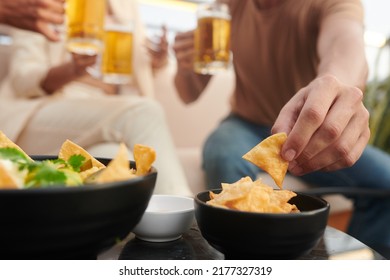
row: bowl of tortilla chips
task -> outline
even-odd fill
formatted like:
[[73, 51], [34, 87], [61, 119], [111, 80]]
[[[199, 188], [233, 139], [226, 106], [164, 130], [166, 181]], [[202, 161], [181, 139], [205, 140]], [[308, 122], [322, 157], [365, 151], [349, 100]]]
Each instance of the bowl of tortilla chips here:
[[289, 164], [281, 157], [280, 152], [288, 136], [284, 133], [278, 133], [265, 139], [243, 156], [244, 159], [254, 164], [265, 171], [272, 177], [279, 188], [274, 188], [264, 183], [260, 178], [253, 180], [249, 177], [244, 177], [233, 183], [222, 183], [221, 188], [200, 192], [195, 198], [195, 215], [200, 231], [209, 244], [224, 254], [226, 259], [296, 259], [302, 257], [313, 249], [321, 239], [326, 228], [330, 208], [329, 203], [322, 199], [314, 196], [294, 192], [283, 188], [283, 182]]
[[134, 161], [129, 161], [127, 147], [121, 143], [117, 156], [112, 159], [94, 158], [85, 150], [69, 140], [65, 141], [57, 156], [29, 156], [0, 132], [0, 219], [2, 223], [0, 234], [0, 259], [95, 259], [98, 253], [126, 237], [141, 218], [146, 209], [153, 192], [157, 176], [157, 170], [152, 166], [155, 156], [154, 150], [146, 146], [138, 145], [133, 148]]
[[[254, 212], [255, 206], [249, 206], [252, 210], [236, 210], [234, 202], [227, 202], [233, 206], [218, 206], [210, 202], [210, 191], [206, 191], [198, 194], [195, 198], [195, 215], [200, 231], [209, 244], [224, 254], [226, 259], [295, 259], [303, 256], [308, 253], [315, 247], [322, 237], [326, 227], [329, 210], [329, 204], [320, 198], [298, 193], [286, 202], [286, 207], [270, 206], [266, 210], [286, 208], [299, 209], [291, 212], [260, 212], [264, 210], [260, 206], [260, 211]], [[215, 189], [211, 191], [218, 196], [222, 193], [224, 189]], [[249, 202], [237, 201], [237, 204], [244, 204]]]

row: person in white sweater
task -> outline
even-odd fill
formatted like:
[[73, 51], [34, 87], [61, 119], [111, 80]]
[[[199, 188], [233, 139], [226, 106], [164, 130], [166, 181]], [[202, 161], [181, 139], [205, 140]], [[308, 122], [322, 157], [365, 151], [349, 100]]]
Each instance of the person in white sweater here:
[[[155, 148], [157, 156], [155, 166], [159, 172], [154, 193], [169, 194], [192, 195], [183, 170], [178, 158], [162, 107], [154, 100], [153, 71], [164, 66], [167, 58], [167, 44], [165, 36], [161, 37], [159, 53], [145, 47], [147, 40], [141, 20], [137, 10], [137, 2], [132, 0], [109, 0], [109, 9], [115, 16], [132, 19], [135, 23], [133, 54], [134, 77], [132, 83], [120, 86], [104, 83], [91, 77], [85, 69], [94, 64], [97, 57], [72, 54], [66, 50], [64, 42], [50, 42], [40, 34], [19, 30], [14, 33], [14, 51], [10, 65], [9, 74], [0, 90], [0, 129], [29, 154], [52, 154], [57, 152], [64, 140], [69, 139], [100, 156], [96, 148], [108, 144], [124, 142], [131, 150], [136, 142]], [[113, 150], [111, 156], [115, 154], [117, 150]]]

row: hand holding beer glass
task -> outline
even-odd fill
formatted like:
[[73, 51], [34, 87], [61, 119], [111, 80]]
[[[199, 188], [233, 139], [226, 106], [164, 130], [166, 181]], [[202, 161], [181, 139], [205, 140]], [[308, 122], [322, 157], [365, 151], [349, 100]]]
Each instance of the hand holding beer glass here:
[[194, 41], [195, 46], [194, 69], [195, 72], [201, 74], [215, 74], [222, 70], [226, 70], [230, 64], [230, 46], [231, 18], [227, 4], [217, 3], [212, 3], [210, 4], [199, 4], [197, 12], [197, 29], [195, 30]]
[[87, 72], [96, 79], [102, 80], [104, 83], [117, 85], [129, 83], [132, 79], [133, 71], [133, 51], [134, 29], [134, 21], [117, 18], [111, 15], [107, 15], [105, 22], [102, 51], [97, 56], [97, 60], [95, 64], [87, 69]]

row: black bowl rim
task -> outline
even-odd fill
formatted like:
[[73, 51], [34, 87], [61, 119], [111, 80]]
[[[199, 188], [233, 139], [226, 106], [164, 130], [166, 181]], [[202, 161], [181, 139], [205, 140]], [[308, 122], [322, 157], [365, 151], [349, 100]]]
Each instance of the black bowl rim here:
[[254, 212], [244, 211], [226, 208], [219, 207], [208, 204], [200, 199], [199, 196], [203, 195], [210, 192], [210, 191], [214, 192], [223, 190], [220, 188], [218, 189], [213, 189], [205, 191], [200, 192], [195, 196], [194, 201], [200, 205], [214, 209], [223, 213], [231, 213], [238, 214], [243, 213], [246, 215], [252, 216], [273, 217], [278, 217], [282, 218], [289, 217], [294, 217], [309, 216], [318, 214], [329, 210], [330, 206], [329, 202], [320, 197], [315, 196], [306, 194], [301, 192], [294, 192], [298, 195], [307, 197], [312, 198], [318, 200], [323, 203], [324, 203], [324, 207], [315, 210], [305, 211], [294, 213], [268, 213]]
[[[49, 187], [41, 188], [19, 189], [0, 189], [0, 194], [21, 194], [19, 193], [28, 194], [56, 193], [60, 193], [67, 192], [65, 193], [78, 192], [82, 192], [95, 191], [104, 189], [108, 188], [119, 187], [129, 182], [134, 183], [141, 181], [150, 177], [156, 176], [157, 172], [156, 168], [152, 166], [151, 170], [148, 174], [131, 178], [127, 180], [109, 182], [105, 183], [93, 184], [85, 184], [77, 186], [53, 185]], [[36, 160], [57, 159], [59, 156], [49, 155], [35, 155], [30, 157]], [[106, 161], [108, 162], [112, 160], [111, 158], [99, 157], [94, 157], [99, 161]], [[135, 161], [129, 160], [130, 163], [135, 164]]]

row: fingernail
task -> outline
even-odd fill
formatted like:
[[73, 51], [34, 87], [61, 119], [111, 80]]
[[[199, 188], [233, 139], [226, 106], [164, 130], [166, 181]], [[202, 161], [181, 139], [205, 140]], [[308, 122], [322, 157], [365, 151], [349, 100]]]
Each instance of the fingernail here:
[[284, 153], [284, 159], [288, 161], [292, 161], [295, 157], [296, 153], [294, 150], [291, 149], [289, 150], [288, 151]]

